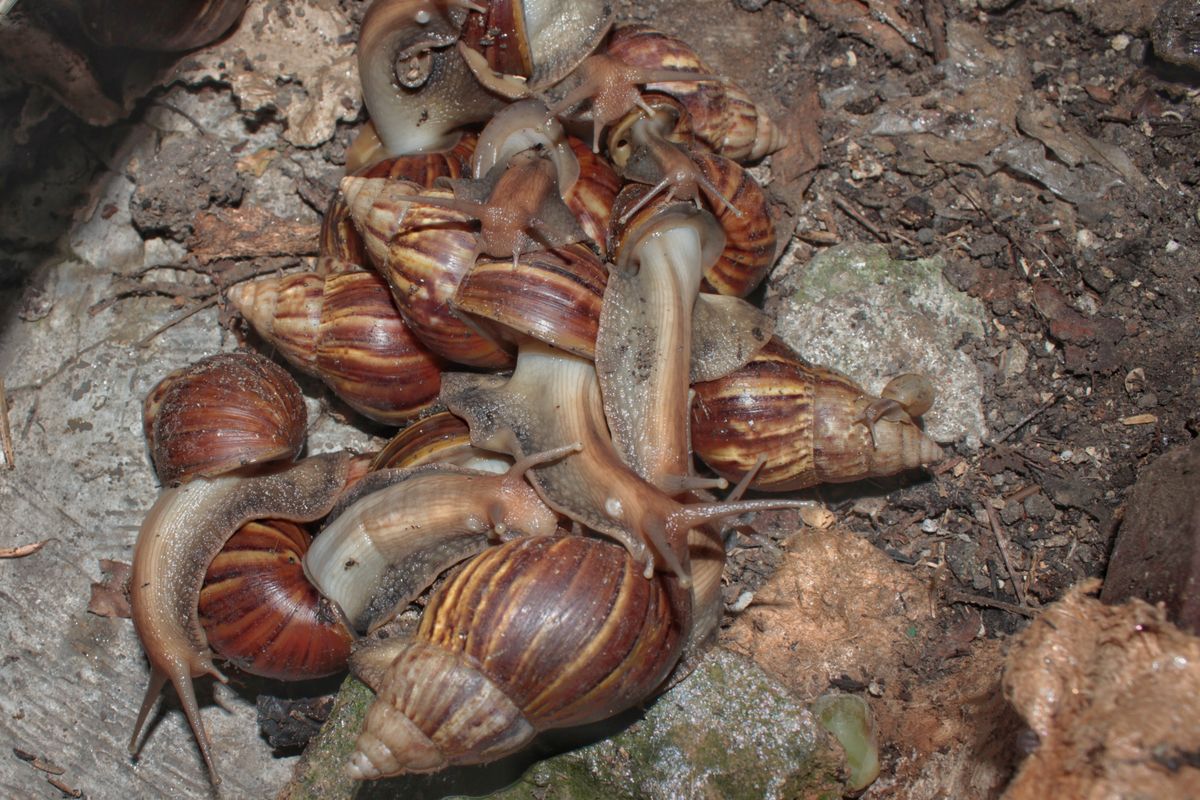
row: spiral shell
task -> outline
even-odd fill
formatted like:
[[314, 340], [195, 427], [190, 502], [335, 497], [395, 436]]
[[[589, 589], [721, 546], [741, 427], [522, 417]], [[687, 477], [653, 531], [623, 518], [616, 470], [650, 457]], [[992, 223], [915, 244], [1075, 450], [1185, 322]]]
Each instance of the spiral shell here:
[[459, 418], [447, 412], [440, 412], [410, 424], [390, 440], [372, 459], [370, 467], [372, 471], [388, 469], [409, 469], [428, 464], [449, 464], [496, 473], [507, 472], [512, 461], [499, 454], [477, 448], [471, 444], [468, 426]]
[[227, 353], [210, 356], [168, 375], [152, 390], [145, 401], [143, 421], [156, 471], [163, 484], [172, 485], [202, 476], [213, 476], [254, 464], [294, 458], [304, 445], [307, 415], [300, 389], [287, 372], [267, 359], [252, 353]]
[[[787, 139], [766, 113], [754, 103], [740, 87], [728, 82], [671, 82], [649, 84], [646, 90], [667, 94], [679, 100], [689, 112], [691, 130], [695, 137], [715, 153], [740, 161], [756, 160], [784, 146]], [[682, 41], [641, 25], [631, 25], [614, 29], [606, 51], [628, 64], [649, 69], [665, 68], [699, 72], [710, 72], [691, 47]]]
[[311, 273], [265, 278], [235, 286], [228, 293], [229, 299], [260, 336], [279, 349], [286, 359], [298, 368], [321, 379], [349, 405], [367, 417], [386, 424], [399, 424], [429, 407], [437, 398], [442, 363], [413, 336], [394, 306], [389, 288], [377, 274], [361, 271], [349, 271], [322, 276]]
[[769, 202], [763, 189], [751, 175], [733, 160], [714, 154], [697, 152], [692, 155], [701, 171], [733, 207], [729, 207], [720, 199], [704, 188], [708, 206], [726, 234], [725, 247], [719, 260], [705, 271], [702, 289], [739, 297], [746, 297], [763, 281], [775, 259], [776, 235]]
[[593, 358], [601, 304], [607, 279], [606, 267], [587, 247], [577, 244], [555, 249], [524, 254], [514, 269], [511, 261], [480, 261], [462, 281], [454, 298], [454, 308], [492, 321], [586, 358]]
[[[358, 177], [408, 181], [430, 189], [438, 178], [457, 178], [467, 173], [477, 136], [465, 134], [451, 150], [386, 158], [350, 172]], [[336, 192], [323, 219], [319, 243], [321, 255], [334, 258], [342, 262], [363, 267], [372, 265], [365, 246], [351, 218], [349, 207], [341, 192]]]
[[301, 560], [312, 539], [299, 525], [281, 520], [261, 520], [244, 524], [229, 540], [208, 567], [200, 593], [198, 613], [211, 647], [222, 657], [249, 673], [282, 680], [302, 680], [331, 674], [346, 668], [352, 637], [335, 612], [304, 576]]
[[[454, 310], [449, 303], [463, 275], [473, 266], [476, 256], [476, 236], [468, 216], [453, 210], [406, 200], [420, 189], [414, 184], [380, 179], [348, 178], [343, 181], [343, 191], [357, 227], [362, 232], [367, 252], [389, 283], [401, 313], [414, 332], [429, 349], [451, 361], [492, 370], [511, 366], [512, 357], [489, 331]], [[451, 193], [434, 189], [429, 195], [450, 198]]]
[[664, 680], [678, 658], [689, 623], [690, 602], [668, 588], [665, 579], [647, 580], [622, 548], [604, 541], [580, 537], [519, 538], [480, 554], [435, 593], [413, 638], [390, 639], [354, 658], [356, 671], [378, 691], [348, 768], [355, 779], [438, 770], [450, 765], [484, 763], [522, 748], [538, 731], [602, 720], [643, 700]]
[[942, 450], [907, 417], [885, 417], [876, 424], [874, 445], [863, 413], [877, 400], [839, 372], [807, 363], [776, 338], [771, 340], [742, 368], [719, 380], [696, 384], [691, 416], [692, 445], [696, 454], [718, 473], [735, 481], [752, 469], [761, 455], [767, 459], [751, 487], [759, 490], [790, 491], [826, 482], [837, 483], [890, 475], [941, 460]]

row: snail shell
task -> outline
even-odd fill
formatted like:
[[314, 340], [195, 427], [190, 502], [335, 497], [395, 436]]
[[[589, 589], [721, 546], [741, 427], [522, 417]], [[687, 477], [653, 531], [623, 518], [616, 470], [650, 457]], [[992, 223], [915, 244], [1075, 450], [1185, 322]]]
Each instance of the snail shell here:
[[248, 673], [281, 680], [303, 680], [328, 675], [345, 669], [353, 637], [328, 602], [320, 596], [304, 576], [301, 561], [311, 542], [311, 536], [300, 526], [284, 520], [249, 521], [233, 535], [209, 565], [199, 596], [198, 614], [209, 643], [218, 655]]
[[[491, 332], [453, 309], [449, 303], [463, 275], [476, 260], [476, 235], [467, 216], [457, 211], [409, 200], [420, 189], [416, 184], [375, 178], [352, 177], [343, 180], [343, 193], [356, 226], [361, 231], [368, 254], [389, 283], [400, 311], [415, 333], [433, 351], [453, 362], [489, 369], [511, 367], [512, 357]], [[445, 190], [430, 190], [429, 196], [451, 198]]]
[[690, 622], [690, 593], [679, 591], [667, 577], [648, 580], [622, 547], [599, 540], [574, 536], [519, 538], [480, 554], [432, 596], [415, 637], [390, 639], [355, 656], [355, 671], [378, 692], [351, 760], [348, 773], [360, 780], [404, 773], [436, 771], [452, 764], [474, 764], [493, 760], [522, 748], [538, 731], [602, 720], [643, 700], [662, 683], [678, 659]]
[[414, 417], [437, 400], [442, 362], [413, 336], [396, 309], [385, 281], [374, 273], [356, 270], [323, 275], [304, 273], [265, 278], [233, 286], [227, 296], [255, 330], [297, 368], [321, 379], [351, 407], [375, 421], [395, 425]]
[[260, 355], [249, 353], [227, 353], [210, 356], [168, 375], [151, 392], [144, 403], [144, 426], [157, 474], [164, 484], [173, 485], [202, 476], [213, 476], [254, 464], [296, 458], [304, 444], [307, 414], [298, 385], [286, 371]]

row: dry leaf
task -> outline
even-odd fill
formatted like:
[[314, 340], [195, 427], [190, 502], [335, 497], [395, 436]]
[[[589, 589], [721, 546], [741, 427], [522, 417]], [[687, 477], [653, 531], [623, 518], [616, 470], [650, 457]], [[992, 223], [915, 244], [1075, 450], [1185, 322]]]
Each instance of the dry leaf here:
[[47, 544], [49, 540], [43, 540], [39, 542], [13, 547], [0, 547], [0, 559], [22, 558], [33, 554], [41, 550]]
[[99, 616], [125, 618], [131, 617], [131, 609], [128, 594], [128, 584], [131, 573], [131, 565], [123, 562], [101, 559], [99, 562], [102, 578], [100, 582], [91, 583], [91, 597], [88, 607], [88, 611]]

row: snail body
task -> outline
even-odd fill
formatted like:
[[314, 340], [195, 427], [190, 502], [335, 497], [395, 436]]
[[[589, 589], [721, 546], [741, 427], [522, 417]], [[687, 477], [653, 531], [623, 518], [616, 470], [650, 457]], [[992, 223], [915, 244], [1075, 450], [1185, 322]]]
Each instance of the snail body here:
[[387, 640], [355, 657], [354, 671], [377, 691], [348, 770], [358, 780], [410, 772], [432, 772], [453, 764], [482, 763], [519, 750], [539, 731], [601, 720], [641, 701], [663, 682], [679, 657], [690, 623], [691, 595], [666, 576], [646, 581], [639, 565], [618, 545], [579, 536], [518, 538], [480, 554], [432, 596], [416, 635]]
[[219, 782], [191, 679], [207, 674], [225, 682], [225, 677], [213, 664], [213, 655], [198, 619], [197, 608], [202, 579], [210, 562], [239, 527], [253, 519], [274, 518], [303, 522], [319, 518], [331, 509], [345, 482], [348, 458], [344, 453], [307, 458], [282, 470], [255, 476], [225, 476], [199, 480], [162, 492], [144, 521], [135, 546], [130, 583], [130, 599], [134, 624], [151, 666], [150, 682], [130, 740], [130, 754], [136, 753], [139, 734], [163, 686], [169, 680], [177, 692], [214, 784]]
[[520, 460], [503, 475], [438, 464], [407, 470], [391, 470], [372, 473], [346, 499], [304, 557], [304, 571], [323, 596], [333, 601], [355, 629], [366, 630], [389, 620], [392, 610], [405, 606], [429, 585], [439, 573], [500, 538], [519, 534], [548, 535], [557, 528], [557, 518], [524, 480], [525, 470], [539, 463], [569, 456], [576, 449], [572, 446]]

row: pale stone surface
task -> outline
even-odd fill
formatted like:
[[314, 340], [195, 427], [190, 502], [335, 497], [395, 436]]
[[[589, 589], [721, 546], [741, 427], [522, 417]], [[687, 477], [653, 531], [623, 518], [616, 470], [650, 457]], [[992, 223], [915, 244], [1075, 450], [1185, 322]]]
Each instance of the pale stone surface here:
[[908, 371], [929, 375], [938, 393], [933, 409], [924, 416], [927, 433], [940, 443], [959, 442], [971, 449], [977, 448], [985, 434], [980, 377], [971, 356], [958, 350], [965, 337], [983, 337], [986, 314], [981, 302], [953, 288], [942, 276], [942, 258], [901, 261], [889, 259], [885, 247], [854, 244], [834, 247], [819, 254], [807, 265], [785, 263], [776, 268], [781, 277], [769, 289], [767, 305], [777, 318], [776, 335], [795, 349], [804, 359], [845, 372], [868, 391], [877, 394], [889, 378]]

